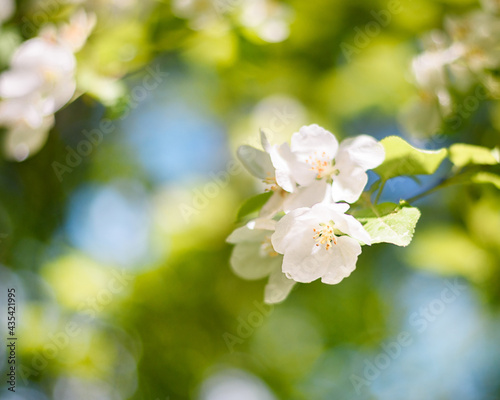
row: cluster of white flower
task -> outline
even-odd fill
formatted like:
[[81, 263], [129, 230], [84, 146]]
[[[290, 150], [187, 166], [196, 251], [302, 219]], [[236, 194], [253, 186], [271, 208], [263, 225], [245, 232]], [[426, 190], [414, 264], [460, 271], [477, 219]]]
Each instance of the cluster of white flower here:
[[243, 27], [245, 32], [251, 32], [251, 37], [256, 36], [262, 40], [272, 43], [281, 42], [289, 37], [290, 29], [290, 24], [293, 18], [293, 14], [291, 8], [281, 2], [274, 0], [173, 0], [172, 5], [173, 14], [181, 18], [189, 19], [189, 24], [192, 29], [199, 30], [205, 30], [209, 28], [217, 27], [224, 29], [230, 29], [230, 25], [225, 21], [223, 17], [227, 17]]
[[264, 151], [248, 146], [241, 146], [238, 150], [238, 156], [249, 172], [269, 185], [272, 195], [260, 211], [258, 218], [235, 230], [227, 240], [236, 245], [231, 256], [231, 265], [236, 274], [246, 279], [258, 279], [270, 276], [265, 291], [265, 301], [269, 303], [279, 302], [286, 298], [295, 282], [308, 283], [320, 278], [326, 284], [337, 284], [355, 269], [358, 256], [361, 252], [361, 244], [371, 245], [371, 238], [357, 219], [347, 213], [350, 204], [358, 200], [368, 181], [367, 170], [379, 166], [385, 158], [384, 147], [372, 137], [364, 135], [344, 140], [340, 145], [334, 135], [317, 125], [303, 127], [292, 136], [291, 144], [271, 145], [262, 131], [261, 140]]
[[447, 18], [444, 23], [444, 31], [431, 31], [423, 40], [424, 52], [415, 58], [412, 63], [412, 69], [416, 83], [420, 91], [419, 99], [405, 112], [404, 120], [407, 130], [414, 134], [424, 134], [433, 133], [438, 130], [445, 119], [450, 117], [456, 111], [453, 102], [453, 94], [458, 93], [466, 93], [475, 85], [480, 84], [496, 97], [500, 94], [500, 83], [493, 72], [500, 68], [500, 15], [500, 6], [498, 0], [483, 0], [483, 10], [477, 10], [461, 16]]
[[38, 36], [22, 43], [15, 51], [10, 61], [10, 68], [0, 75], [0, 125], [7, 128], [4, 149], [7, 157], [21, 161], [37, 151], [44, 144], [48, 134], [54, 123], [54, 114], [65, 105], [75, 96], [76, 86], [75, 78], [76, 60], [74, 54], [80, 50], [86, 41], [96, 22], [94, 15], [88, 15], [84, 10], [80, 10], [72, 16], [68, 24], [64, 24], [58, 27], [49, 24], [43, 28]]

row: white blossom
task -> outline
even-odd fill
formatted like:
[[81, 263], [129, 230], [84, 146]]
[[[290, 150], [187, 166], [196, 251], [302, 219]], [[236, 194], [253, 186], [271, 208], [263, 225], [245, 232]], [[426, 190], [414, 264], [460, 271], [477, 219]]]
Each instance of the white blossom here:
[[299, 131], [292, 136], [290, 148], [286, 144], [279, 146], [274, 146], [270, 154], [273, 164], [276, 169], [275, 175], [277, 184], [288, 192], [296, 192], [297, 185], [308, 186], [317, 180], [323, 180], [325, 185], [331, 181], [332, 189], [332, 199], [337, 202], [344, 201], [351, 203], [358, 199], [367, 183], [368, 177], [365, 170], [374, 168], [382, 163], [385, 157], [384, 147], [373, 138], [367, 135], [362, 135], [344, 140], [340, 145], [334, 135], [317, 125], [303, 126]]
[[71, 50], [73, 53], [77, 53], [85, 44], [88, 38], [95, 26], [97, 21], [95, 13], [88, 13], [83, 9], [78, 9], [71, 17], [68, 23], [61, 24], [59, 27], [52, 25], [48, 25], [43, 28], [39, 36], [53, 42], [57, 42]]
[[[8, 128], [6, 140], [6, 155], [20, 161], [39, 149], [42, 140], [53, 125], [53, 114], [70, 101], [74, 94], [76, 86], [74, 76], [76, 61], [72, 52], [64, 46], [41, 38], [33, 38], [21, 44], [12, 57], [9, 69], [0, 75], [0, 124]], [[29, 138], [30, 133], [36, 137], [29, 140], [20, 140]]]
[[82, 8], [72, 16], [68, 24], [64, 24], [57, 28], [52, 25], [47, 25], [41, 30], [40, 35], [21, 44], [14, 53], [10, 62], [10, 68], [0, 75], [0, 125], [7, 128], [4, 147], [7, 157], [21, 161], [37, 151], [44, 143], [50, 130], [54, 123], [54, 114], [70, 101], [74, 97], [76, 89], [75, 72], [76, 68], [76, 60], [74, 55], [85, 43], [96, 22], [95, 15], [86, 13]]
[[5, 21], [9, 20], [11, 18], [15, 11], [15, 1], [13, 0], [0, 0], [0, 24]]
[[355, 269], [358, 256], [361, 252], [361, 246], [359, 242], [370, 245], [371, 241], [370, 237], [361, 224], [353, 216], [345, 214], [349, 206], [345, 204], [318, 204], [310, 208], [300, 208], [287, 213], [276, 225], [275, 232], [271, 238], [273, 247], [277, 253], [283, 254], [283, 261], [282, 270], [290, 279], [306, 283], [321, 278], [323, 283], [336, 284], [346, 277]]

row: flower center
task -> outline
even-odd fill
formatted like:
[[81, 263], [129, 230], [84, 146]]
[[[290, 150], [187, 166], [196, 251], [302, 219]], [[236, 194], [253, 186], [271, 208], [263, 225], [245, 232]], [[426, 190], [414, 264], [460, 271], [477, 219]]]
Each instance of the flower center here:
[[315, 171], [317, 175], [316, 178], [319, 179], [323, 178], [325, 176], [331, 175], [334, 171], [331, 161], [325, 151], [320, 154], [318, 152], [314, 152], [314, 156], [310, 156], [304, 161], [311, 166], [309, 170]]
[[263, 257], [275, 257], [279, 255], [274, 249], [272, 245], [271, 238], [270, 236], [266, 236], [260, 247], [260, 255]]
[[325, 245], [325, 249], [328, 250], [332, 247], [332, 243], [336, 245], [337, 243], [337, 238], [334, 232], [334, 225], [333, 221], [326, 223], [319, 223], [320, 228], [316, 229], [315, 227], [313, 230], [314, 234], [313, 238], [316, 242], [316, 246]]

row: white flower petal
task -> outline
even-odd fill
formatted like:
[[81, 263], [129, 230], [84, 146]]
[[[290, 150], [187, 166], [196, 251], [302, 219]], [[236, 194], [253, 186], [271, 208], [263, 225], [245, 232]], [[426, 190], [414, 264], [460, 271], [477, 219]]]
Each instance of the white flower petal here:
[[11, 64], [11, 69], [38, 69], [44, 71], [49, 71], [54, 74], [62, 74], [67, 73], [72, 74], [76, 66], [76, 60], [71, 50], [59, 44], [50, 42], [41, 38], [32, 38], [21, 44], [12, 57]]
[[338, 213], [333, 219], [337, 228], [342, 232], [357, 240], [369, 245], [371, 244], [371, 240], [370, 236], [361, 223], [357, 219], [350, 215]]
[[[272, 244], [275, 250], [279, 253], [284, 254], [289, 248], [299, 252], [302, 251], [309, 253], [314, 244], [312, 232], [309, 232], [315, 224], [314, 219], [315, 221], [314, 215], [312, 215], [309, 208], [300, 208], [290, 212], [281, 218], [276, 225], [276, 229], [271, 238]], [[306, 240], [309, 235], [311, 240]]]
[[260, 243], [264, 240], [265, 236], [271, 233], [260, 229], [253, 229], [252, 223], [251, 225], [250, 223], [246, 225], [236, 229], [230, 234], [226, 240], [226, 242], [234, 244], [245, 242], [249, 242]]
[[14, 69], [3, 72], [0, 76], [0, 97], [7, 98], [15, 98], [25, 96], [40, 88], [44, 82], [42, 76], [35, 71], [27, 69]]
[[40, 126], [35, 129], [31, 127], [22, 121], [12, 127], [8, 130], [4, 140], [4, 151], [7, 158], [17, 161], [22, 161], [36, 153], [45, 144], [50, 130], [54, 123], [54, 118], [50, 116], [45, 118]]
[[283, 210], [283, 204], [287, 197], [288, 193], [281, 190], [276, 190], [278, 191], [274, 191], [271, 197], [264, 205], [260, 211], [259, 217], [264, 218], [271, 218], [279, 212]]
[[263, 149], [268, 153], [270, 153], [272, 147], [269, 142], [264, 131], [261, 128], [260, 130], [261, 144]]
[[96, 15], [92, 13], [87, 14], [84, 9], [79, 9], [71, 18], [69, 24], [63, 25], [60, 30], [59, 40], [74, 52], [78, 52], [83, 46], [94, 27], [97, 21]]
[[271, 148], [270, 155], [275, 171], [276, 181], [279, 186], [288, 192], [293, 192], [296, 188], [296, 182], [292, 175], [292, 169], [295, 162], [295, 158], [289, 147], [288, 143], [284, 143], [281, 145], [276, 145]]
[[304, 187], [300, 187], [293, 193], [287, 196], [282, 203], [283, 211], [287, 213], [295, 209], [305, 207], [311, 207], [324, 201], [331, 201], [331, 192], [330, 194], [331, 186], [324, 180], [315, 180], [311, 185]]
[[76, 88], [76, 83], [74, 79], [67, 79], [59, 81], [57, 85], [55, 85], [51, 91], [49, 96], [45, 99], [43, 111], [45, 115], [54, 113], [60, 109], [69, 102], [72, 98], [75, 92]]
[[285, 274], [281, 270], [281, 267], [272, 271], [269, 277], [269, 280], [265, 288], [265, 292], [264, 299], [267, 304], [273, 304], [278, 303], [286, 299], [286, 298], [295, 284], [296, 283], [294, 280], [287, 278]]
[[231, 254], [230, 263], [234, 273], [244, 279], [251, 280], [260, 279], [265, 277], [271, 273], [271, 271], [281, 268], [282, 256], [278, 255], [273, 257], [267, 256], [262, 256], [260, 251], [261, 243], [253, 242], [243, 242], [235, 245]]
[[336, 159], [336, 165], [339, 170], [341, 170], [345, 167], [349, 168], [349, 164], [353, 164], [365, 170], [372, 169], [380, 165], [383, 161], [385, 157], [385, 150], [381, 143], [372, 137], [367, 135], [361, 135], [356, 137], [346, 139], [341, 144]]
[[299, 132], [294, 133], [291, 140], [291, 148], [293, 153], [295, 153], [300, 161], [305, 162], [308, 158], [316, 153], [321, 155], [324, 151], [327, 158], [333, 160], [337, 152], [338, 146], [338, 142], [334, 135], [318, 125], [314, 124], [315, 125], [305, 126], [300, 128]]
[[338, 218], [339, 215], [343, 215], [350, 208], [349, 204], [343, 203], [323, 203], [315, 205], [311, 208], [311, 213], [314, 214], [318, 221], [323, 222]]
[[352, 166], [351, 168], [345, 167], [343, 169], [339, 169], [339, 174], [333, 177], [332, 190], [332, 198], [335, 202], [344, 201], [352, 204], [358, 200], [368, 181], [368, 177], [365, 171], [359, 167]]
[[0, 0], [0, 24], [4, 21], [9, 19], [14, 13], [15, 9], [15, 1], [13, 0]]
[[260, 215], [260, 217], [248, 223], [247, 226], [252, 229], [263, 230], [274, 231], [276, 226], [277, 221], [268, 218], [262, 217]]
[[258, 178], [263, 179], [274, 177], [274, 168], [270, 157], [267, 153], [247, 145], [244, 145], [239, 147], [237, 151], [237, 155], [240, 160], [247, 170], [254, 176]]
[[[305, 257], [298, 257], [298, 254], [292, 254], [288, 252], [284, 255], [283, 260], [282, 271], [291, 279], [297, 282], [305, 283], [309, 283], [319, 278], [325, 274], [327, 270], [328, 262], [326, 261], [327, 257], [327, 250], [321, 247], [313, 253], [306, 255], [303, 252], [299, 254]], [[312, 249], [310, 246], [309, 248], [310, 252]]]
[[327, 270], [327, 271], [321, 278], [322, 282], [328, 284], [337, 284], [345, 278], [349, 276], [355, 269], [358, 256], [361, 254], [361, 247], [357, 241], [351, 238], [344, 236], [337, 238], [337, 244], [327, 251], [331, 253]]

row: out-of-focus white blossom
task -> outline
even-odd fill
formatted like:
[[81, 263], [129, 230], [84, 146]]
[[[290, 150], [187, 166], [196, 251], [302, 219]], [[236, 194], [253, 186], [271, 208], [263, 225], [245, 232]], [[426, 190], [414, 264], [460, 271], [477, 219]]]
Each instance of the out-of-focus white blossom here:
[[95, 15], [88, 15], [84, 10], [80, 10], [72, 16], [69, 23], [57, 28], [50, 24], [43, 28], [39, 36], [26, 41], [19, 46], [12, 56], [9, 69], [0, 74], [0, 125], [7, 128], [5, 151], [7, 157], [20, 161], [33, 154], [43, 145], [48, 133], [54, 123], [54, 114], [74, 98], [76, 87], [75, 75], [76, 65], [75, 52], [81, 49], [95, 24]]
[[15, 11], [15, 1], [13, 0], [0, 0], [0, 24], [7, 20], [11, 18]]
[[73, 15], [68, 23], [61, 26], [59, 30], [59, 39], [61, 43], [69, 47], [76, 53], [83, 47], [97, 22], [95, 14], [86, 12], [82, 8]]
[[253, 32], [261, 39], [267, 42], [272, 43], [280, 42], [288, 38], [290, 31], [289, 26], [293, 15], [290, 7], [278, 1], [272, 0], [172, 0], [172, 10], [175, 15], [181, 18], [188, 19], [190, 27], [195, 30], [199, 30], [206, 29], [213, 25], [218, 24], [226, 18], [230, 19]]
[[413, 134], [430, 134], [436, 132], [440, 127], [445, 119], [451, 117], [456, 107], [453, 103], [453, 93], [465, 93], [478, 83], [484, 85], [492, 92], [498, 91], [500, 87], [497, 80], [490, 72], [500, 68], [500, 16], [493, 14], [499, 10], [499, 2], [495, 0], [482, 1], [486, 11], [476, 11], [457, 17], [448, 17], [445, 21], [445, 30], [431, 32], [423, 41], [425, 51], [414, 59], [412, 63], [412, 69], [419, 92], [419, 99], [404, 110], [403, 121], [406, 129]]
[[292, 14], [291, 10], [285, 4], [271, 0], [241, 0], [241, 11], [239, 20], [242, 25], [255, 31], [262, 40], [272, 43], [280, 42], [288, 38], [290, 31], [289, 26]]
[[456, 18], [448, 18], [445, 22], [446, 30], [455, 43], [450, 47], [456, 49], [455, 51], [473, 72], [480, 73], [486, 69], [493, 69], [500, 66], [500, 18], [494, 15], [481, 11], [471, 13], [464, 17]]
[[[70, 49], [57, 43], [41, 38], [33, 38], [23, 43], [15, 52], [10, 63], [10, 69], [0, 75], [0, 125], [8, 128], [6, 140], [6, 151], [8, 157], [21, 160], [39, 149], [41, 140], [53, 124], [53, 114], [70, 101], [75, 91], [76, 85], [74, 78], [76, 60]], [[38, 137], [27, 140], [30, 134]]]

